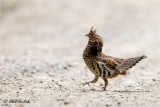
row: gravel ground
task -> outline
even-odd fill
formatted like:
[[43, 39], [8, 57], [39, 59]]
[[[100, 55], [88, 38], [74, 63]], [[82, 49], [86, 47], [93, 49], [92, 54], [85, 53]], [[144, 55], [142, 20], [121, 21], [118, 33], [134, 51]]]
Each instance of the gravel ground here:
[[[160, 29], [160, 0], [123, 0], [123, 2], [118, 0], [67, 0], [69, 1], [51, 0], [1, 0], [1, 4], [0, 41], [0, 102], [2, 107], [42, 107], [46, 106], [51, 107], [65, 106], [76, 107], [121, 107], [160, 107], [160, 71], [159, 67], [160, 63]], [[109, 79], [109, 84], [106, 91], [103, 91], [103, 80], [100, 79], [96, 84], [89, 86], [79, 86], [80, 83], [92, 80], [94, 76], [86, 67], [82, 58], [82, 53], [88, 40], [84, 35], [88, 33], [93, 24], [97, 29], [97, 33], [102, 36], [104, 43], [103, 52], [109, 55], [122, 58], [126, 58], [145, 54], [149, 57], [144, 60], [128, 71], [128, 75], [118, 77], [113, 79]]]

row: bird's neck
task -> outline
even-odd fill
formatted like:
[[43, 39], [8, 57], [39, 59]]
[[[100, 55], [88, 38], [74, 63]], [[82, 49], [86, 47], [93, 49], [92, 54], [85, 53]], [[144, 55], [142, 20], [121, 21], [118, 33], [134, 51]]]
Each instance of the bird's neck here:
[[94, 42], [88, 41], [88, 43], [83, 53], [83, 56], [88, 57], [94, 57], [99, 55], [99, 53], [100, 55], [102, 51], [102, 47], [97, 43], [99, 42]]

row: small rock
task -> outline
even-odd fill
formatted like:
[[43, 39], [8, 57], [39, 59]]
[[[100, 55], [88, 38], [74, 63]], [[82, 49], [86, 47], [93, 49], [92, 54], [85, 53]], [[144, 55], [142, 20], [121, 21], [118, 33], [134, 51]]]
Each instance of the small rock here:
[[90, 100], [88, 101], [92, 102], [94, 101]]
[[100, 82], [100, 86], [103, 86], [102, 82], [101, 84]]
[[68, 70], [68, 67], [65, 66], [64, 69], [67, 70]]
[[146, 69], [144, 68], [146, 67], [141, 67], [142, 70]]
[[57, 101], [64, 101], [64, 99], [57, 99]]
[[43, 81], [39, 81], [39, 83], [43, 83]]
[[84, 90], [83, 88], [82, 92], [86, 92], [85, 88]]
[[52, 65], [49, 66], [52, 68], [54, 68], [56, 66], [52, 64]]
[[89, 90], [94, 91], [96, 90], [92, 88]]
[[88, 105], [85, 106], [88, 107]]
[[71, 103], [66, 101], [65, 100], [64, 105], [67, 105]]
[[106, 104], [105, 107], [109, 107], [109, 104]]
[[119, 104], [121, 104], [121, 102], [116, 103]]
[[152, 81], [156, 81], [156, 79], [152, 79]]
[[72, 67], [72, 65], [71, 64], [67, 64], [68, 67]]

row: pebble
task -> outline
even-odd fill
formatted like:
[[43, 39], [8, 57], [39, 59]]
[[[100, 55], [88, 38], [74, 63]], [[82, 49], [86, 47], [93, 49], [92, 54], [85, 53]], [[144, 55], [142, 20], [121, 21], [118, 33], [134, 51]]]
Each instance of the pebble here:
[[153, 78], [152, 81], [156, 81], [157, 80]]
[[83, 88], [82, 92], [86, 92], [85, 88], [84, 90]]
[[68, 67], [72, 67], [72, 65], [71, 64], [67, 64]]
[[109, 107], [109, 104], [106, 104], [105, 107]]
[[89, 89], [92, 91], [95, 91], [95, 89], [93, 88]]
[[103, 83], [100, 83], [100, 86], [103, 86]]
[[94, 101], [90, 100], [88, 101], [92, 102]]
[[68, 70], [68, 67], [65, 66], [64, 69], [67, 70]]
[[43, 83], [43, 81], [39, 81], [39, 83]]
[[121, 102], [116, 103], [119, 104], [121, 104]]
[[70, 102], [65, 101], [64, 104], [66, 105], [70, 104]]
[[64, 101], [64, 99], [57, 99], [57, 101]]

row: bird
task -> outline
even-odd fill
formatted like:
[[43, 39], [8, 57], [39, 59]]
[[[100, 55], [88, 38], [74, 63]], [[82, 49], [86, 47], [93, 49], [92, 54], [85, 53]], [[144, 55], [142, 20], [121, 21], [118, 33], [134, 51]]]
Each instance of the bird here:
[[125, 75], [127, 74], [126, 71], [134, 66], [140, 61], [143, 59], [147, 58], [147, 56], [145, 55], [143, 55], [135, 57], [123, 59], [124, 58], [118, 58], [107, 55], [103, 53], [102, 54], [103, 41], [101, 37], [96, 33], [96, 29], [93, 29], [93, 26], [92, 26], [89, 33], [84, 36], [87, 36], [89, 38], [88, 43], [86, 47], [83, 52], [83, 59], [85, 63], [88, 68], [94, 75], [95, 76], [93, 80], [89, 82], [86, 82], [79, 84], [85, 86], [85, 85], [89, 85], [91, 83], [96, 83], [100, 77], [101, 78], [104, 80], [104, 86], [103, 88], [105, 91], [108, 84], [108, 79], [110, 79], [118, 76], [119, 75]]

